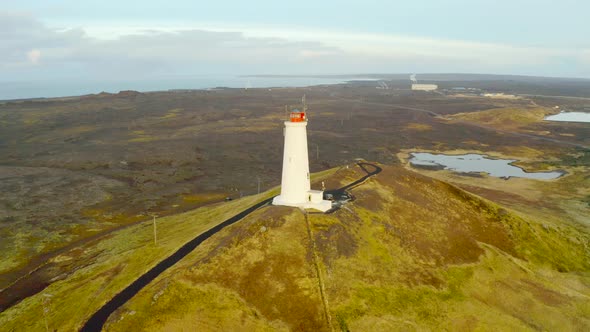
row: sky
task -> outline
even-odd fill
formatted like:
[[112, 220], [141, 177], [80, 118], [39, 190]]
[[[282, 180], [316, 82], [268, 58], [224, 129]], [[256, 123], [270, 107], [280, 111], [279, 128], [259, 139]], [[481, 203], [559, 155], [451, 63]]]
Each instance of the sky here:
[[493, 1], [461, 0], [383, 1], [369, 0], [227, 1], [144, 1], [0, 0], [0, 82], [46, 80], [109, 79], [113, 80], [148, 79], [210, 75], [286, 74], [293, 75], [387, 73], [479, 73], [590, 78], [590, 0], [499, 0]]

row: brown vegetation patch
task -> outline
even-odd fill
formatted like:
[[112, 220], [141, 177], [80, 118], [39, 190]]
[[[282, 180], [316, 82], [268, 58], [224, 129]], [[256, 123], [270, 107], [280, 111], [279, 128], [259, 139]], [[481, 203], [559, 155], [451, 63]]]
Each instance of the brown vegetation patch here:
[[199, 263], [207, 263], [213, 258], [222, 253], [226, 250], [234, 246], [260, 232], [266, 231], [270, 228], [277, 228], [282, 226], [286, 221], [286, 217], [293, 212], [293, 208], [284, 206], [273, 206], [271, 207], [264, 208], [254, 213], [257, 218], [249, 218], [243, 222], [238, 226], [229, 228], [224, 232], [217, 235], [216, 244]]
[[317, 250], [322, 254], [325, 264], [329, 266], [330, 262], [342, 256], [347, 257], [353, 256], [358, 247], [358, 245], [355, 238], [343, 224], [331, 224], [326, 230], [317, 231], [315, 235], [315, 242]]
[[[284, 215], [293, 213], [293, 208], [273, 207], [265, 210], [245, 223], [236, 225], [221, 241], [228, 250], [219, 250], [221, 244], [214, 249], [217, 255], [208, 254], [209, 259], [198, 265], [198, 268], [184, 275], [186, 279], [196, 284], [205, 284], [213, 282], [235, 292], [269, 321], [278, 320], [286, 322], [293, 330], [308, 331], [321, 331], [326, 329], [326, 323], [324, 319], [313, 268], [305, 259], [308, 248], [307, 237], [302, 215], [287, 223]], [[267, 230], [268, 234], [252, 235], [252, 228], [261, 228], [257, 225], [267, 225], [275, 230]], [[277, 219], [275, 223], [265, 222], [273, 217]]]
[[518, 286], [521, 286], [528, 291], [538, 300], [547, 305], [552, 306], [557, 306], [565, 304], [570, 302], [571, 298], [565, 295], [546, 288], [539, 284], [531, 280], [521, 279]]
[[384, 202], [387, 197], [380, 197], [379, 192], [390, 192], [394, 199], [383, 211], [391, 217], [387, 220], [397, 229], [397, 234], [403, 246], [440, 265], [476, 262], [484, 251], [477, 242], [490, 244], [508, 253], [517, 255], [508, 230], [502, 222], [503, 214], [480, 199], [451, 185], [411, 172], [400, 167], [384, 167], [383, 172], [377, 176], [377, 181], [386, 187], [376, 190], [362, 190], [362, 199], [358, 199], [358, 204], [371, 210], [376, 208], [376, 202]]
[[254, 264], [243, 278], [239, 282], [239, 284], [227, 283], [223, 285], [236, 291], [251, 304], [255, 306], [265, 317], [271, 320], [280, 319], [288, 322], [293, 330], [308, 331], [319, 331], [325, 329], [325, 322], [322, 316], [321, 303], [318, 298], [307, 296], [297, 282], [297, 278], [292, 275], [292, 268], [301, 267], [303, 263], [300, 258], [287, 255], [276, 255], [276, 256]]
[[545, 207], [549, 206], [543, 201], [535, 201], [527, 199], [520, 195], [504, 191], [475, 186], [464, 184], [456, 184], [459, 188], [483, 197], [492, 201], [504, 203], [505, 202], [513, 204], [515, 203], [519, 203], [527, 205], [541, 206]]
[[408, 270], [403, 270], [400, 274], [405, 283], [412, 287], [422, 285], [427, 285], [432, 286], [440, 290], [445, 284], [443, 280], [436, 276], [434, 274], [432, 271], [421, 269], [406, 269]]
[[364, 190], [354, 190], [355, 203], [373, 212], [379, 212], [384, 207], [380, 199], [381, 198], [378, 193], [370, 191]]

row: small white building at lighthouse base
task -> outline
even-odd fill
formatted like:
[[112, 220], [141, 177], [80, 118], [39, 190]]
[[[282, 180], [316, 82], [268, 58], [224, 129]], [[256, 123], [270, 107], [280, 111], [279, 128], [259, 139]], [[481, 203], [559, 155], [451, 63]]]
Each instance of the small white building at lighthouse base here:
[[277, 205], [297, 207], [307, 209], [315, 209], [324, 212], [329, 211], [332, 207], [332, 202], [328, 200], [323, 200], [323, 191], [319, 190], [308, 190], [307, 193], [307, 200], [298, 202], [290, 201], [286, 201], [279, 195], [274, 198], [272, 204]]
[[332, 208], [332, 202], [323, 199], [323, 191], [310, 189], [310, 180], [307, 141], [306, 129], [307, 123], [304, 112], [292, 112], [290, 121], [285, 121], [285, 126], [284, 137], [285, 135], [281, 189], [281, 194], [273, 199], [273, 205], [280, 205], [304, 208], [312, 208], [324, 212]]

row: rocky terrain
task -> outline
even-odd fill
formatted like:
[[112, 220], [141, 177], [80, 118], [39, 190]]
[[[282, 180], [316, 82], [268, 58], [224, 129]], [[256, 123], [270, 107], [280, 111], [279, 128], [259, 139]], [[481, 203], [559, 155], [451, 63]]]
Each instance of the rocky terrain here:
[[[109, 319], [106, 331], [145, 330], [338, 330], [347, 331], [424, 330], [448, 329], [455, 330], [501, 329], [506, 330], [584, 330], [590, 327], [590, 280], [587, 275], [590, 268], [589, 235], [562, 225], [540, 223], [512, 212], [448, 184], [396, 167], [385, 167], [383, 172], [351, 192], [357, 199], [332, 215], [304, 214], [296, 209], [281, 207], [267, 207], [215, 236], [141, 292]], [[330, 186], [338, 179], [353, 178], [361, 173], [355, 169], [333, 176]]]
[[[304, 93], [310, 106], [308, 133], [311, 172], [325, 171], [323, 177], [358, 158], [380, 163], [388, 171], [355, 190], [356, 201], [332, 215], [309, 215], [307, 239], [305, 217], [296, 211], [264, 208], [195, 250], [198, 259], [187, 258], [174, 270], [160, 278], [180, 287], [169, 299], [196, 291], [221, 302], [197, 323], [207, 326], [212, 320], [228, 322], [227, 328], [343, 329], [403, 329], [458, 324], [468, 329], [490, 324], [493, 315], [500, 315], [507, 328], [554, 329], [553, 320], [572, 330], [587, 327], [588, 305], [588, 230], [590, 210], [590, 128], [587, 124], [543, 121], [543, 117], [563, 109], [584, 110], [590, 107], [587, 97], [545, 97], [491, 98], [451, 89], [455, 86], [477, 86], [477, 82], [442, 82], [443, 91], [435, 93], [411, 92], [404, 84], [391, 81], [388, 89], [377, 89], [374, 81], [302, 88], [189, 90], [145, 93], [130, 91], [64, 98], [0, 102], [0, 250], [0, 321], [19, 331], [18, 321], [31, 321], [30, 329], [42, 328], [39, 319], [47, 294], [55, 295], [49, 303], [53, 325], [65, 330], [77, 329], [100, 305], [188, 240], [259, 199], [255, 194], [259, 180], [267, 198], [280, 182], [282, 151], [281, 125], [287, 109], [297, 107]], [[552, 181], [495, 178], [479, 174], [460, 174], [445, 170], [416, 169], [407, 164], [410, 151], [446, 153], [478, 153], [512, 160], [526, 171], [561, 170], [567, 175]], [[144, 298], [158, 293], [152, 285], [109, 320], [108, 329], [125, 329], [146, 311], [159, 319], [150, 323], [176, 329], [193, 322], [165, 310], [160, 301], [148, 307]], [[161, 231], [163, 245], [150, 247], [152, 215], [171, 227]], [[331, 180], [332, 189], [353, 180], [359, 174], [338, 172]], [[96, 302], [80, 306], [72, 318], [65, 314], [78, 298], [97, 298]], [[515, 83], [488, 82], [477, 88], [499, 91]], [[493, 291], [515, 296], [508, 304], [494, 303]], [[530, 317], [517, 308], [529, 306], [529, 300], [540, 305]], [[256, 273], [267, 274], [272, 285], [249, 279]], [[386, 306], [408, 301], [419, 303], [404, 309]], [[277, 305], [274, 310], [255, 298], [260, 296]], [[202, 284], [209, 278], [220, 278], [219, 282], [208, 286]], [[239, 264], [238, 257], [247, 257], [247, 247], [254, 256]], [[294, 301], [282, 303], [286, 293], [293, 293]], [[231, 271], [232, 263], [244, 270], [238, 275]], [[504, 276], [518, 276], [514, 281], [491, 272], [501, 270]], [[203, 302], [187, 303], [195, 311]], [[326, 282], [320, 288], [317, 277], [321, 274]], [[562, 282], [565, 288], [556, 287], [551, 278]], [[344, 288], [346, 277], [356, 281]], [[542, 300], [554, 295], [560, 300]]]

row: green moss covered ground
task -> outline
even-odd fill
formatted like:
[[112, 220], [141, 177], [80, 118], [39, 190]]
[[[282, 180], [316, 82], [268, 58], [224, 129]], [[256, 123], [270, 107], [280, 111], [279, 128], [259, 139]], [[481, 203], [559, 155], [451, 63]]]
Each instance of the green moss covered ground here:
[[[107, 331], [148, 330], [294, 330], [317, 331], [334, 329], [345, 331], [420, 330], [548, 330], [571, 331], [587, 330], [590, 326], [590, 272], [589, 234], [565, 223], [554, 228], [530, 218], [524, 218], [507, 209], [442, 182], [396, 167], [384, 167], [384, 171], [375, 178], [353, 190], [356, 200], [334, 214], [308, 214], [313, 243], [309, 239], [304, 215], [296, 209], [281, 207], [266, 207], [213, 237], [147, 287], [111, 317], [106, 327]], [[363, 174], [357, 168], [339, 173], [339, 179], [348, 179]], [[324, 313], [320, 290], [321, 283], [325, 289], [328, 318]], [[319, 259], [321, 282], [315, 270], [314, 253]]]

